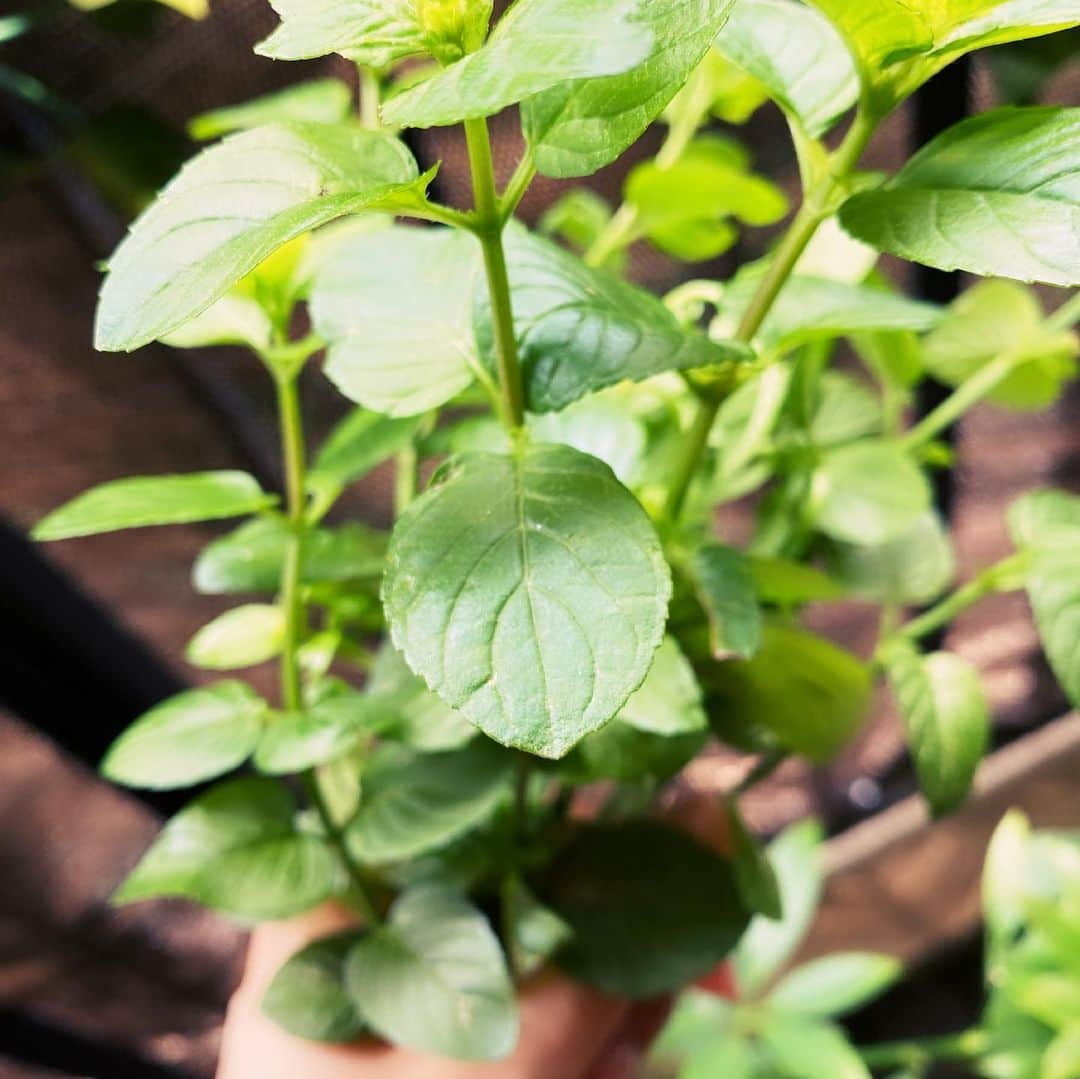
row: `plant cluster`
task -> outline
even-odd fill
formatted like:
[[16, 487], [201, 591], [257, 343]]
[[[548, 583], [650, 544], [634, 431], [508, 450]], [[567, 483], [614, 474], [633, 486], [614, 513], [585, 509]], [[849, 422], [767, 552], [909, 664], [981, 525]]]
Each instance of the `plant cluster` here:
[[[259, 358], [277, 390], [285, 480], [283, 500], [241, 472], [128, 478], [88, 491], [41, 522], [37, 537], [54, 540], [137, 526], [247, 518], [201, 553], [193, 575], [199, 592], [246, 599], [196, 634], [187, 659], [212, 672], [280, 662], [281, 699], [270, 703], [240, 680], [217, 681], [161, 704], [122, 736], [103, 763], [106, 776], [135, 788], [181, 788], [245, 770], [205, 791], [171, 821], [117, 894], [118, 902], [182, 895], [247, 921], [288, 917], [334, 897], [357, 910], [357, 929], [314, 944], [282, 968], [265, 1008], [291, 1032], [342, 1041], [368, 1031], [403, 1046], [474, 1060], [503, 1057], [518, 1037], [514, 984], [548, 962], [609, 993], [641, 998], [682, 989], [729, 955], [754, 915], [781, 916], [775, 879], [739, 816], [738, 794], [790, 754], [825, 762], [855, 735], [879, 676], [893, 685], [922, 787], [936, 813], [963, 799], [987, 742], [988, 712], [975, 672], [955, 654], [922, 651], [921, 642], [987, 593], [1026, 587], [1053, 667], [1073, 700], [1080, 700], [1080, 500], [1054, 491], [1030, 493], [1012, 513], [1018, 553], [956, 589], [948, 536], [933, 508], [927, 471], [949, 463], [938, 435], [981, 399], [1010, 408], [1044, 408], [1075, 371], [1077, 299], [1050, 313], [1016, 280], [979, 283], [947, 310], [897, 295], [874, 268], [879, 252], [992, 277], [1070, 286], [1080, 282], [1080, 109], [1004, 108], [957, 124], [888, 178], [859, 168], [878, 125], [934, 73], [969, 51], [1080, 25], [1077, 0], [517, 0], [492, 26], [492, 0], [273, 0], [282, 22], [258, 52], [294, 61], [338, 52], [361, 66], [363, 111], [354, 117], [346, 88], [326, 80], [197, 119], [193, 131], [217, 142], [195, 157], [137, 222], [109, 263], [96, 326], [100, 350], [240, 344]], [[624, 279], [627, 248], [640, 240], [691, 263], [724, 251], [742, 228], [780, 222], [789, 206], [736, 139], [707, 132], [715, 116], [737, 123], [769, 99], [788, 117], [804, 193], [775, 250], [724, 282], [694, 281], [661, 300]], [[656, 818], [663, 787], [713, 737], [760, 757], [728, 805], [734, 852], [729, 858]], [[658, 118], [668, 126], [661, 152], [631, 172], [620, 207], [575, 190], [531, 232], [514, 215], [534, 176], [585, 177], [616, 159]], [[438, 203], [400, 131], [463, 124], [475, 196], [467, 209]], [[881, 641], [868, 662], [805, 627], [806, 606], [854, 597], [881, 605]], [[299, 392], [300, 372], [323, 351], [326, 376], [357, 406], [309, 460]], [[397, 519], [390, 534], [329, 516], [345, 489], [392, 457]], [[517, 105], [525, 149], [507, 184], [497, 185], [487, 118]], [[717, 537], [717, 509], [755, 495], [756, 530], [741, 549]], [[911, 429], [904, 424], [915, 387], [930, 375], [956, 388], [946, 402]], [[589, 820], [572, 813], [576, 790], [603, 781], [603, 807]], [[834, 364], [842, 341], [855, 346], [859, 368]]]

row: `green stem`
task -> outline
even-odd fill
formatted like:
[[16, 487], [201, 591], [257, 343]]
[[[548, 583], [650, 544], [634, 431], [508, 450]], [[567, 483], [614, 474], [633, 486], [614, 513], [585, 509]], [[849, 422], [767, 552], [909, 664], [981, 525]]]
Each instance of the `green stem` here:
[[491, 302], [503, 421], [510, 432], [523, 428], [525, 415], [523, 382], [513, 318], [509, 280], [502, 235], [504, 224], [496, 187], [492, 152], [486, 118], [465, 120], [465, 127], [473, 184], [475, 204], [475, 219], [473, 227], [482, 247]]
[[624, 202], [619, 208], [585, 253], [584, 260], [590, 267], [603, 267], [612, 256], [628, 247], [638, 236], [638, 210], [633, 204]]
[[789, 756], [787, 750], [773, 749], [764, 754], [751, 770], [737, 785], [731, 792], [731, 797], [739, 797], [770, 777], [776, 770]]
[[360, 81], [360, 119], [364, 127], [373, 130], [380, 130], [383, 126], [381, 119], [380, 112], [382, 93], [382, 78], [376, 70], [365, 65], [358, 65]]
[[415, 444], [411, 444], [397, 453], [395, 464], [394, 495], [394, 517], [399, 519], [415, 499], [418, 488], [418, 475], [419, 455]]
[[520, 161], [505, 189], [499, 203], [500, 215], [504, 224], [512, 218], [536, 175], [536, 166], [531, 148], [529, 148]]
[[1046, 322], [1047, 328], [1053, 331], [1060, 331], [1065, 332], [1071, 330], [1080, 320], [1080, 292], [1078, 292], [1054, 311], [1048, 318]]
[[967, 1061], [975, 1059], [986, 1051], [988, 1039], [986, 1033], [979, 1029], [971, 1029], [961, 1033], [934, 1038], [887, 1043], [859, 1048], [859, 1053], [866, 1065], [875, 1069], [915, 1067], [924, 1067], [935, 1061]]

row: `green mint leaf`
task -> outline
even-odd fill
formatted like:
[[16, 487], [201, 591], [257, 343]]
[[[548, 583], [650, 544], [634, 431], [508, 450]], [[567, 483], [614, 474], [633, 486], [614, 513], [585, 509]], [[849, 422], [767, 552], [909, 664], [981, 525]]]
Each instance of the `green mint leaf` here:
[[498, 1060], [511, 1053], [518, 1036], [517, 1006], [501, 947], [486, 918], [455, 891], [429, 884], [406, 892], [394, 903], [388, 922], [355, 945], [346, 961], [345, 978], [349, 994], [368, 1025], [394, 1045], [462, 1060]]
[[352, 92], [346, 83], [336, 78], [324, 78], [303, 82], [240, 104], [207, 111], [188, 121], [188, 133], [196, 141], [207, 141], [232, 133], [284, 121], [300, 121], [324, 123], [340, 123], [348, 118], [352, 110]]
[[579, 253], [587, 252], [596, 242], [610, 222], [613, 215], [612, 207], [603, 197], [587, 188], [572, 188], [552, 203], [538, 222], [537, 229], [543, 236], [552, 236], [562, 240]]
[[[290, 534], [288, 524], [276, 515], [250, 521], [205, 547], [196, 562], [193, 575], [196, 589], [205, 595], [278, 592]], [[304, 549], [303, 582], [308, 583], [377, 579], [382, 574], [387, 542], [386, 536], [355, 522], [335, 529], [312, 529], [305, 534]]]
[[[396, 226], [359, 236], [341, 247], [317, 274], [311, 298], [313, 327], [329, 344], [326, 374], [347, 397], [377, 412], [397, 417], [412, 416], [437, 408], [459, 394], [473, 381], [477, 362], [471, 322], [474, 294], [482, 269], [479, 246], [470, 234], [448, 230]], [[416, 309], [418, 295], [424, 296], [423, 311]]]
[[867, 952], [841, 952], [810, 961], [787, 974], [767, 997], [770, 1006], [789, 1012], [826, 1018], [842, 1016], [874, 1000], [894, 984], [903, 972], [902, 963], [892, 956]]
[[497, 741], [547, 757], [561, 757], [576, 742], [614, 717], [646, 676], [662, 637], [671, 583], [658, 538], [642, 508], [602, 462], [564, 446], [527, 445], [511, 456], [480, 455], [458, 459], [445, 470], [441, 482], [415, 502], [398, 522], [391, 545], [383, 597], [394, 641], [409, 663], [444, 700]]
[[285, 616], [280, 606], [264, 604], [247, 604], [224, 613], [199, 630], [187, 645], [186, 659], [194, 665], [207, 670], [232, 670], [258, 665], [279, 655], [284, 644], [285, 630]]
[[556, 86], [524, 102], [522, 126], [541, 174], [554, 177], [587, 176], [613, 161], [642, 135], [649, 125], [659, 116], [705, 56], [733, 9], [734, 0], [637, 0], [634, 22], [650, 31], [652, 42], [648, 55], [632, 69], [604, 78], [589, 78]]
[[[731, 341], [713, 342], [697, 331], [684, 329], [658, 298], [589, 266], [573, 254], [521, 228], [511, 228], [506, 233], [507, 256], [514, 303], [515, 327], [526, 384], [527, 407], [534, 412], [558, 411], [583, 396], [625, 380], [638, 381], [663, 372], [749, 359], [749, 349]], [[477, 296], [475, 324], [481, 356], [490, 369], [494, 367], [494, 336], [489, 297], [484, 290]]]
[[888, 676], [905, 726], [921, 789], [935, 815], [942, 815], [958, 808], [969, 792], [978, 766], [989, 744], [990, 722], [989, 710], [976, 671], [965, 661], [952, 653], [940, 652], [923, 657], [906, 645], [888, 650], [884, 658]]
[[780, 1079], [818, 1079], [826, 1075], [833, 1079], [871, 1079], [871, 1073], [840, 1028], [819, 1020], [779, 1012], [767, 1015], [760, 1033], [762, 1046], [769, 1063], [769, 1074], [774, 1074]]
[[253, 752], [267, 716], [267, 705], [245, 684], [233, 680], [182, 693], [156, 706], [134, 723], [112, 745], [101, 766], [102, 774], [111, 781], [135, 788], [163, 790], [193, 785], [215, 778], [240, 766]]
[[252, 921], [275, 920], [303, 913], [326, 899], [338, 886], [340, 869], [331, 850], [321, 838], [296, 832], [292, 822], [297, 808], [288, 790], [276, 781], [248, 777], [222, 784], [196, 799], [170, 821], [113, 898], [117, 904], [157, 897], [173, 896], [192, 899], [221, 912]]
[[572, 940], [557, 954], [557, 961], [573, 978], [616, 996], [642, 999], [675, 991], [712, 970], [731, 950], [748, 923], [729, 862], [689, 836], [657, 822], [640, 820], [618, 825], [594, 825], [583, 827], [553, 865], [543, 898], [575, 932]]
[[715, 664], [702, 676], [708, 695], [710, 721], [715, 732], [723, 739], [733, 723], [739, 730], [747, 725], [769, 732], [782, 746], [820, 763], [828, 762], [850, 740], [865, 717], [870, 702], [871, 680], [868, 668], [853, 655], [821, 637], [795, 627], [775, 624], [765, 626], [760, 651], [749, 661], [731, 661]]
[[644, 683], [629, 699], [619, 714], [619, 720], [637, 730], [663, 735], [689, 733], [706, 730], [707, 722], [702, 706], [702, 694], [691, 666], [674, 638], [666, 635], [658, 648]]
[[257, 352], [265, 351], [272, 346], [274, 329], [272, 320], [264, 308], [253, 296], [245, 295], [234, 289], [197, 316], [161, 338], [163, 343], [174, 348], [187, 349], [227, 345], [245, 346]]
[[733, 865], [736, 883], [744, 905], [753, 914], [777, 921], [783, 918], [783, 902], [780, 892], [780, 884], [772, 864], [744, 821], [735, 798], [728, 798], [727, 806]]
[[549, 908], [542, 904], [521, 878], [515, 874], [507, 878], [502, 890], [502, 908], [506, 932], [509, 938], [508, 949], [512, 958], [512, 968], [518, 978], [528, 977], [539, 971], [572, 936], [572, 930], [567, 923]]
[[783, 916], [778, 920], [757, 915], [740, 941], [734, 956], [736, 981], [741, 993], [757, 994], [789, 960], [801, 943], [817, 909], [824, 881], [822, 854], [824, 835], [820, 824], [812, 819], [787, 826], [768, 846], [766, 856], [778, 880]]
[[815, 10], [793, 0], [740, 0], [717, 40], [717, 48], [721, 53], [764, 85], [773, 99], [810, 136], [817, 137], [825, 133], [855, 104], [859, 89], [858, 77], [844, 40], [830, 23]]
[[712, 655], [718, 659], [738, 658], [749, 659], [759, 650], [762, 633], [762, 618], [753, 576], [746, 556], [734, 549], [717, 544], [709, 544], [699, 549], [693, 556], [691, 570], [695, 589], [709, 621]]
[[363, 800], [347, 832], [347, 844], [354, 857], [365, 864], [378, 865], [404, 861], [444, 846], [488, 820], [507, 791], [513, 763], [509, 754], [485, 740], [478, 738], [464, 748], [440, 754], [414, 755], [392, 746], [372, 761], [363, 776]]
[[365, 1025], [345, 988], [344, 973], [346, 957], [362, 936], [361, 931], [348, 931], [316, 940], [289, 958], [278, 971], [266, 990], [261, 1003], [262, 1012], [284, 1030], [293, 1035], [313, 1041], [342, 1044], [353, 1042], [365, 1032]]
[[825, 602], [841, 598], [845, 593], [844, 585], [812, 566], [777, 557], [749, 556], [749, 567], [757, 594], [761, 602], [774, 604], [780, 607], [796, 607], [815, 602]]
[[885, 251], [932, 267], [1067, 286], [1080, 283], [1080, 152], [1080, 108], [1029, 107], [999, 109], [959, 123], [925, 146], [884, 188], [855, 195], [841, 210], [841, 223], [852, 235]]
[[562, 83], [622, 73], [645, 61], [654, 40], [646, 20], [640, 17], [641, 0], [518, 0], [500, 21], [483, 47], [387, 102], [382, 111], [386, 123], [406, 127], [447, 126], [467, 119], [493, 115], [502, 109]]
[[242, 516], [269, 508], [276, 502], [276, 497], [263, 492], [254, 478], [243, 472], [222, 471], [181, 475], [131, 478], [108, 482], [84, 493], [48, 515], [33, 529], [33, 538], [43, 541], [65, 539], [140, 527], [197, 522]]
[[[872, 82], [875, 76], [896, 61], [929, 50], [935, 40], [927, 15], [933, 5], [942, 17], [950, 7], [956, 6], [954, 0], [935, 5], [933, 0], [881, 0], [869, 6], [859, 0], [813, 0], [815, 6], [820, 9], [839, 30], [847, 42], [863, 78]], [[987, 0], [974, 0], [974, 4], [987, 7]], [[962, 3], [972, 6], [971, 0], [958, 0]]]
[[1080, 541], [1080, 497], [1063, 491], [1044, 489], [1029, 492], [1010, 506], [1008, 518], [1009, 530], [1014, 542], [1019, 548], [1050, 553], [1056, 551], [1068, 552]]
[[889, 441], [865, 440], [832, 449], [825, 453], [813, 475], [810, 511], [816, 527], [830, 537], [850, 543], [875, 545], [885, 543], [910, 531], [931, 506], [931, 493], [925, 475], [899, 447]]
[[412, 444], [422, 425], [422, 419], [415, 417], [395, 419], [359, 408], [354, 410], [334, 428], [320, 449], [308, 474], [308, 486], [314, 493], [327, 487], [340, 491], [361, 479], [378, 466]]
[[168, 334], [209, 307], [274, 251], [299, 236], [346, 214], [404, 206], [421, 195], [430, 177], [418, 177], [415, 161], [402, 143], [388, 136], [351, 126], [291, 122], [235, 134], [205, 151], [188, 164], [133, 226], [131, 232], [112, 257], [97, 315], [96, 348], [107, 351], [130, 351]]
[[783, 444], [787, 435], [796, 443], [807, 437], [814, 446], [821, 448], [839, 445], [882, 432], [883, 416], [880, 398], [865, 383], [840, 371], [826, 370], [820, 376], [811, 413], [805, 426], [799, 423], [793, 424], [794, 430], [780, 432], [779, 441]]
[[720, 1074], [727, 1079], [753, 1079], [756, 1073], [754, 1053], [744, 1036], [731, 1029], [733, 1010], [730, 1002], [714, 993], [697, 988], [688, 988], [677, 996], [668, 1022], [652, 1044], [647, 1058], [650, 1065], [655, 1064], [662, 1074], [678, 1075], [680, 1079], [709, 1079]]

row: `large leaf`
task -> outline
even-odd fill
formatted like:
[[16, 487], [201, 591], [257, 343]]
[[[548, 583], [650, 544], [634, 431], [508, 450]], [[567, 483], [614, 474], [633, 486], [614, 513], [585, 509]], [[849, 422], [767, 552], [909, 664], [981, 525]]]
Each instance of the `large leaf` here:
[[608, 164], [634, 143], [668, 104], [706, 54], [733, 9], [734, 0], [638, 0], [638, 21], [652, 32], [652, 47], [644, 61], [625, 73], [606, 78], [590, 78], [557, 86], [528, 100], [523, 107], [523, 127], [541, 173], [553, 177], [585, 176]]
[[685, 834], [655, 822], [640, 820], [620, 825], [585, 826], [554, 864], [544, 897], [576, 934], [558, 955], [558, 962], [575, 978], [612, 995], [644, 998], [675, 991], [714, 968], [729, 953], [748, 923], [730, 863]]
[[314, 327], [329, 344], [326, 373], [347, 397], [375, 411], [394, 416], [410, 416], [429, 411], [456, 396], [473, 381], [477, 352], [471, 322], [475, 284], [481, 270], [480, 247], [470, 235], [445, 229], [426, 229], [397, 226], [359, 236], [339, 249], [317, 275], [311, 302]]
[[349, 993], [370, 1027], [394, 1044], [458, 1059], [491, 1060], [504, 1057], [514, 1048], [519, 1027], [512, 983], [507, 972], [500, 944], [484, 916], [457, 893], [435, 886], [422, 886], [406, 892], [394, 904], [388, 922], [361, 940], [348, 956], [345, 976]]
[[[691, 368], [749, 358], [748, 349], [732, 342], [712, 342], [697, 331], [684, 329], [657, 298], [604, 272], [592, 269], [571, 253], [518, 227], [505, 234], [513, 297], [515, 326], [526, 383], [527, 406], [533, 412], [557, 411], [586, 394], [625, 380], [641, 380], [666, 371]], [[486, 363], [494, 367], [494, 341], [489, 297], [485, 289], [476, 299], [476, 336]]]
[[235, 134], [200, 154], [166, 187], [159, 198], [137, 221], [112, 258], [97, 316], [96, 347], [108, 351], [130, 351], [172, 331], [207, 308], [275, 250], [296, 237], [341, 216], [370, 209], [403, 206], [420, 195], [427, 181], [418, 177], [415, 161], [402, 143], [388, 136], [349, 126], [293, 122]]
[[902, 964], [892, 956], [866, 952], [841, 952], [819, 958], [797, 968], [785, 976], [769, 995], [769, 1004], [785, 1011], [793, 1011], [800, 1014], [827, 1017], [844, 1015], [876, 998], [895, 982], [902, 972]]
[[112, 746], [102, 764], [102, 773], [112, 781], [132, 787], [161, 790], [196, 784], [223, 774], [241, 765], [254, 750], [267, 714], [267, 706], [247, 685], [233, 680], [182, 693], [153, 708], [132, 725]]
[[482, 48], [409, 90], [394, 97], [382, 108], [385, 121], [399, 126], [426, 127], [455, 124], [464, 119], [493, 115], [506, 107], [565, 82], [623, 73], [647, 59], [654, 37], [642, 13], [642, 0], [518, 0], [500, 21]]
[[1003, 108], [969, 119], [949, 129], [917, 154], [884, 188], [856, 195], [841, 210], [841, 221], [849, 233], [890, 253], [938, 268], [1067, 286], [1080, 283], [1080, 108]]
[[200, 141], [213, 139], [237, 131], [247, 130], [279, 121], [312, 121], [324, 123], [337, 123], [347, 119], [352, 109], [352, 92], [345, 82], [337, 78], [325, 78], [303, 82], [240, 104], [212, 110], [194, 117], [188, 124], [188, 131], [192, 138]]
[[84, 493], [47, 516], [34, 528], [33, 537], [39, 540], [56, 540], [147, 526], [187, 523], [236, 517], [266, 509], [277, 500], [274, 496], [265, 494], [252, 476], [241, 472], [210, 472], [173, 476], [137, 477], [109, 482]]
[[416, 756], [394, 749], [375, 759], [364, 775], [362, 802], [347, 832], [348, 845], [355, 857], [367, 864], [384, 864], [412, 858], [447, 844], [489, 818], [506, 790], [513, 763], [511, 755], [479, 738], [464, 749], [444, 753]]
[[195, 801], [173, 818], [113, 898], [115, 902], [126, 903], [154, 897], [173, 896], [193, 899], [214, 909], [249, 920], [274, 920], [302, 913], [326, 899], [338, 886], [340, 869], [332, 851], [321, 838], [296, 831], [293, 822], [296, 808], [289, 791], [276, 781], [260, 779], [239, 779], [220, 785]]
[[754, 77], [767, 88], [771, 97], [811, 136], [820, 136], [854, 105], [858, 95], [858, 78], [845, 43], [833, 26], [815, 10], [793, 0], [740, 0], [717, 41], [719, 51]]
[[642, 508], [601, 462], [562, 445], [526, 445], [509, 456], [479, 455], [457, 459], [434, 488], [416, 501], [399, 521], [391, 545], [383, 595], [394, 641], [409, 663], [437, 693], [495, 740], [547, 757], [561, 757], [575, 742], [613, 717], [645, 677], [661, 639], [671, 584], [658, 539]]
[[989, 710], [976, 671], [964, 660], [952, 653], [940, 652], [923, 657], [906, 645], [887, 650], [885, 657], [887, 671], [905, 726], [921, 788], [935, 816], [954, 810], [966, 798], [989, 742], [990, 724]]

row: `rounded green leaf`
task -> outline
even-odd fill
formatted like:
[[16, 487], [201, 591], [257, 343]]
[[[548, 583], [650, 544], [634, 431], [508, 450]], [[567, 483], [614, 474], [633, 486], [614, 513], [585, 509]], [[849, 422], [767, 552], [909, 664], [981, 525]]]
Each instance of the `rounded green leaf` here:
[[258, 665], [280, 654], [285, 634], [285, 615], [278, 605], [248, 604], [226, 612], [202, 628], [189, 642], [186, 652], [186, 659], [194, 665], [208, 670], [232, 670]]
[[267, 712], [266, 704], [244, 683], [230, 681], [183, 693], [158, 705], [138, 720], [113, 744], [102, 764], [102, 773], [110, 780], [130, 787], [161, 790], [193, 785], [218, 776], [239, 767], [252, 753], [258, 740]]
[[801, 1014], [824, 1017], [841, 1016], [858, 1008], [876, 998], [893, 984], [902, 973], [902, 963], [892, 956], [866, 952], [843, 952], [810, 961], [787, 974], [768, 995], [769, 1006]]
[[394, 640], [408, 662], [444, 700], [497, 741], [548, 757], [559, 757], [586, 734], [610, 721], [644, 679], [662, 638], [671, 583], [658, 538], [642, 508], [603, 463], [562, 445], [527, 445], [511, 456], [480, 455], [458, 459], [445, 469], [437, 486], [416, 501], [399, 521], [391, 545], [383, 596]]
[[404, 893], [394, 904], [388, 922], [355, 944], [346, 961], [345, 978], [350, 997], [368, 1024], [392, 1044], [462, 1060], [498, 1060], [508, 1055], [517, 1043], [518, 1017], [513, 987], [499, 942], [484, 916], [457, 893], [438, 886], [420, 886]]
[[643, 998], [676, 991], [711, 970], [728, 954], [747, 925], [748, 915], [742, 906], [730, 863], [685, 834], [655, 822], [640, 820], [619, 825], [584, 826], [554, 864], [541, 896], [568, 924], [575, 935], [556, 958], [572, 977], [618, 997]]
[[267, 508], [276, 501], [275, 497], [263, 493], [255, 479], [244, 472], [224, 471], [155, 477], [137, 477], [109, 482], [84, 493], [44, 518], [33, 531], [33, 538], [46, 541], [85, 536], [131, 528], [195, 522], [241, 516]]

